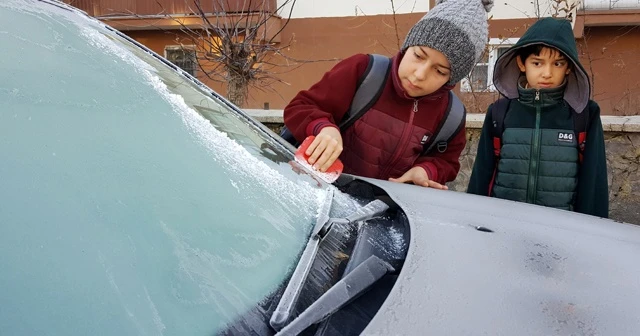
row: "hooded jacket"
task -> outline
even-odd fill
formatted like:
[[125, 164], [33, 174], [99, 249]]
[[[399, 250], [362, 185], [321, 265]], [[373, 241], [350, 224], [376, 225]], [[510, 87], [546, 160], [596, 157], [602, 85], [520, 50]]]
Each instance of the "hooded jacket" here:
[[[448, 144], [447, 149], [441, 153], [437, 151], [422, 155], [424, 140], [433, 135], [444, 117], [449, 101], [448, 93], [453, 87], [446, 85], [430, 95], [416, 98], [408, 96], [402, 87], [398, 74], [398, 66], [404, 54], [398, 53], [392, 60], [392, 64], [388, 79], [379, 98], [369, 111], [360, 118], [342, 134], [343, 148], [340, 158], [344, 165], [344, 172], [356, 175], [380, 179], [397, 178], [413, 167], [422, 167], [427, 173], [430, 179], [442, 184], [455, 179], [460, 168], [459, 157], [466, 144], [466, 134], [461, 130]], [[316, 135], [325, 127], [334, 127], [338, 128], [337, 124], [348, 110], [358, 85], [358, 81], [368, 66], [368, 55], [358, 54], [339, 62], [335, 67], [326, 73], [320, 81], [307, 90], [303, 90], [296, 95], [284, 110], [284, 123], [298, 141], [310, 135]]]
[[[500, 157], [496, 164], [493, 145], [493, 119], [491, 113], [493, 105], [488, 109], [479, 142], [477, 154], [468, 189], [469, 193], [478, 194], [570, 210], [608, 218], [608, 187], [604, 137], [598, 104], [590, 100], [590, 81], [579, 60], [575, 41], [569, 21], [547, 18], [537, 22], [520, 38], [519, 42], [500, 56], [496, 63], [493, 82], [497, 90], [510, 101], [504, 123]], [[526, 88], [521, 81], [523, 75], [517, 65], [516, 57], [518, 49], [536, 44], [540, 44], [560, 50], [572, 63], [572, 70], [566, 77], [562, 87], [536, 90]], [[577, 136], [573, 131], [573, 121], [576, 113], [588, 111], [590, 120], [581, 164], [578, 160]], [[567, 142], [569, 136], [573, 142]]]

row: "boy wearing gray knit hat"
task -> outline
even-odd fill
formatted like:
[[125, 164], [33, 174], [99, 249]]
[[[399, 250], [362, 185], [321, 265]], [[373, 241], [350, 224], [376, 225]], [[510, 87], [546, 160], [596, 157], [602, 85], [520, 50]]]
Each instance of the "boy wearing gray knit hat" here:
[[349, 109], [360, 80], [369, 65], [369, 57], [361, 53], [340, 62], [309, 89], [299, 92], [284, 110], [285, 125], [299, 142], [309, 136], [316, 136], [306, 153], [309, 157], [309, 163], [319, 170], [324, 171], [339, 157], [344, 165], [344, 172], [362, 176], [447, 190], [445, 183], [454, 180], [460, 168], [459, 157], [466, 144], [464, 126], [451, 138], [443, 150], [424, 152], [423, 145], [433, 136], [446, 115], [450, 100], [449, 91], [463, 78], [468, 75], [483, 53], [488, 37], [487, 13], [493, 5], [493, 0], [440, 0], [429, 12], [411, 28], [400, 51], [392, 58], [386, 81], [378, 98], [366, 113], [341, 133], [338, 124]]
[[474, 66], [483, 54], [488, 38], [488, 28], [486, 12], [490, 10], [493, 5], [493, 0], [471, 1], [439, 0], [436, 6], [411, 28], [402, 47], [402, 52], [413, 46], [425, 46], [441, 52], [448, 60], [451, 66], [451, 75], [448, 85], [454, 85], [469, 74]]

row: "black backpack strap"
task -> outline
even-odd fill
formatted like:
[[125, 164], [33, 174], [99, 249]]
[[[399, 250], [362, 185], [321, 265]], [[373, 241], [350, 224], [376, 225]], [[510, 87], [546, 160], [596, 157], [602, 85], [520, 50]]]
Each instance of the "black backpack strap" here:
[[492, 120], [492, 135], [494, 139], [496, 138], [501, 139], [502, 135], [504, 131], [504, 122], [510, 103], [510, 99], [506, 98], [500, 98], [493, 104], [490, 112]]
[[501, 98], [494, 102], [488, 112], [491, 114], [492, 130], [492, 142], [494, 151], [494, 161], [495, 161], [493, 174], [489, 185], [488, 196], [491, 196], [497, 172], [502, 143], [502, 135], [505, 129], [504, 122], [511, 100], [506, 98]]
[[391, 67], [391, 59], [386, 56], [375, 54], [369, 54], [369, 62], [365, 71], [358, 81], [358, 87], [353, 97], [349, 111], [345, 115], [339, 125], [340, 131], [343, 132], [352, 125], [377, 102], [384, 89]]
[[[338, 126], [342, 133], [351, 126], [371, 108], [377, 101], [382, 93], [391, 69], [391, 59], [386, 56], [375, 54], [368, 54], [369, 60], [366, 70], [358, 80], [356, 90], [349, 109]], [[280, 132], [280, 136], [295, 147], [300, 144], [293, 136], [290, 130], [284, 125]]]
[[449, 103], [445, 112], [445, 116], [443, 117], [431, 138], [424, 144], [422, 155], [424, 155], [436, 149], [441, 153], [443, 153], [447, 150], [448, 144], [464, 127], [466, 116], [466, 109], [464, 105], [460, 100], [453, 92], [449, 91]]
[[574, 128], [574, 132], [578, 142], [579, 160], [580, 165], [582, 163], [586, 144], [587, 135], [587, 131], [591, 124], [593, 116], [590, 112], [589, 103], [581, 113], [576, 113], [572, 108]]

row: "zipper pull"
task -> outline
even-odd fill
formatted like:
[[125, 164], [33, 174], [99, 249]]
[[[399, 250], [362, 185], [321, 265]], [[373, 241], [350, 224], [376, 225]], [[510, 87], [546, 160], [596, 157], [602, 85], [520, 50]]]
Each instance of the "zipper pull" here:
[[414, 113], [418, 111], [418, 100], [414, 100], [413, 111]]
[[536, 91], [535, 96], [535, 101], [539, 101], [540, 99], [540, 92], [538, 91]]

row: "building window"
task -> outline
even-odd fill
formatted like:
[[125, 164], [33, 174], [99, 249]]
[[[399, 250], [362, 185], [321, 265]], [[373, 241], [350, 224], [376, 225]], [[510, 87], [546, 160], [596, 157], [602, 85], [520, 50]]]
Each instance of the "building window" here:
[[193, 76], [196, 76], [198, 66], [195, 47], [193, 46], [165, 46], [165, 58], [174, 64]]
[[475, 66], [467, 78], [464, 78], [461, 82], [461, 92], [492, 92], [496, 90], [492, 82], [494, 67], [497, 60], [501, 55], [519, 40], [513, 38], [507, 39], [494, 39], [496, 38], [490, 40], [486, 50], [481, 59]]
[[488, 80], [489, 64], [489, 52], [484, 52], [481, 59], [474, 67], [468, 77], [464, 79], [463, 87], [465, 92], [478, 92], [487, 91], [489, 84]]

